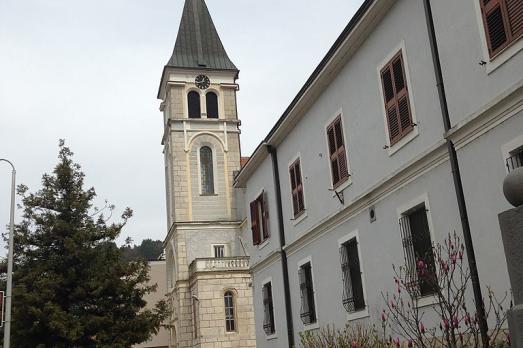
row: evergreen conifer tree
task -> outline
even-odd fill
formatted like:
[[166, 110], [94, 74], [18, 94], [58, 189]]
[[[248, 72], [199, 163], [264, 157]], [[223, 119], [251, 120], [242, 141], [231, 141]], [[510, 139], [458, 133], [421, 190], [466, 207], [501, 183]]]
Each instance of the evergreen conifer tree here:
[[18, 194], [22, 196], [23, 208], [23, 221], [15, 227], [15, 255], [12, 337], [13, 346], [19, 348], [50, 347], [128, 347], [146, 340], [159, 329], [166, 314], [165, 301], [160, 301], [153, 310], [145, 309], [144, 295], [155, 290], [155, 286], [148, 286], [148, 267], [145, 261], [126, 261], [115, 242], [125, 224], [132, 215], [132, 210], [127, 208], [121, 216], [121, 222], [110, 224], [104, 212], [113, 212], [113, 205], [99, 210], [92, 206], [96, 194], [94, 188], [84, 189], [84, 175], [79, 166], [71, 160], [73, 153], [60, 140], [58, 162], [52, 174], [43, 174], [41, 190], [30, 194], [28, 188], [22, 185], [18, 187]]

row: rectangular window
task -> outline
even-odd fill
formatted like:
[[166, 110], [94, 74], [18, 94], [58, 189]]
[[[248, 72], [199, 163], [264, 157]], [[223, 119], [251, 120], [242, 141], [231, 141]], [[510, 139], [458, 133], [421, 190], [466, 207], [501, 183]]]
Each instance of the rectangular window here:
[[342, 303], [346, 310], [350, 313], [365, 309], [365, 303], [363, 290], [362, 277], [360, 268], [360, 264], [358, 252], [358, 243], [356, 238], [354, 238], [341, 245], [340, 250], [341, 263], [343, 287], [343, 294]]
[[523, 146], [514, 150], [509, 153], [510, 157], [506, 158], [506, 163], [508, 171], [510, 172], [518, 168], [523, 166]]
[[225, 246], [223, 245], [215, 245], [213, 246], [214, 252], [214, 257], [217, 258], [224, 258], [225, 256]]
[[384, 99], [386, 115], [390, 144], [392, 146], [413, 130], [412, 114], [411, 110], [404, 62], [401, 50], [385, 66], [380, 72]]
[[267, 282], [269, 283], [264, 284], [262, 290], [263, 294], [264, 318], [263, 327], [264, 331], [267, 335], [271, 335], [275, 333], [274, 316], [273, 300], [272, 293], [272, 286], [271, 282]]
[[300, 266], [299, 271], [300, 292], [301, 296], [301, 306], [300, 315], [302, 322], [306, 325], [312, 324], [316, 322], [315, 302], [314, 297], [314, 291], [313, 284], [311, 263], [308, 262]]
[[263, 193], [255, 200], [250, 203], [251, 222], [251, 226], [253, 241], [253, 245], [258, 245], [264, 242], [270, 236], [269, 229], [268, 211], [267, 200], [267, 196], [265, 192], [261, 192]]
[[418, 296], [422, 297], [434, 294], [437, 286], [437, 278], [435, 270], [434, 256], [433, 251], [425, 204], [423, 204], [402, 215], [399, 221], [404, 252], [406, 265], [407, 286], [415, 292]]
[[198, 338], [198, 316], [199, 318], [198, 309], [198, 301], [193, 296], [192, 306], [193, 304], [193, 322], [194, 338]]
[[482, 16], [485, 30], [490, 57], [492, 58], [506, 47], [520, 38], [523, 34], [523, 3], [519, 0], [479, 0], [482, 12]]
[[349, 178], [347, 158], [343, 133], [341, 114], [327, 127], [327, 134], [331, 167], [331, 171], [333, 186], [335, 188], [339, 186]]
[[225, 313], [226, 331], [228, 332], [232, 332], [236, 331], [235, 318], [234, 294], [230, 291], [227, 291], [224, 296], [225, 308]]
[[300, 160], [298, 159], [291, 165], [289, 171], [291, 183], [291, 187], [293, 207], [294, 218], [295, 218], [302, 214], [305, 210], [303, 190], [303, 186], [301, 172]]

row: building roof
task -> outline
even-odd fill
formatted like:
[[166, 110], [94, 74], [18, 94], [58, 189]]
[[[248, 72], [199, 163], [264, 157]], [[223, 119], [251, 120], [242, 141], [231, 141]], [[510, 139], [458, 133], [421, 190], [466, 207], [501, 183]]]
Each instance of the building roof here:
[[186, 0], [174, 49], [172, 56], [167, 64], [168, 67], [225, 70], [239, 71], [229, 58], [224, 48], [204, 0]]

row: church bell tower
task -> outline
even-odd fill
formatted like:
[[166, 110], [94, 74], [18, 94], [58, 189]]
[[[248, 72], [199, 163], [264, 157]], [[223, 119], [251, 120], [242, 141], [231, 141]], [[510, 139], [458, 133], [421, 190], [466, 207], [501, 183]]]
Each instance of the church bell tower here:
[[167, 279], [170, 302], [172, 310], [169, 322], [171, 329], [171, 347], [206, 347], [215, 342], [226, 342], [225, 347], [255, 347], [251, 278], [249, 271], [249, 259], [245, 254], [240, 241], [241, 212], [236, 190], [233, 186], [234, 175], [240, 168], [240, 134], [236, 103], [238, 70], [226, 53], [204, 0], [186, 0], [173, 53], [163, 71], [158, 96], [161, 101], [160, 109], [163, 113], [163, 133], [162, 144], [164, 150], [168, 232], [164, 244], [167, 266]]

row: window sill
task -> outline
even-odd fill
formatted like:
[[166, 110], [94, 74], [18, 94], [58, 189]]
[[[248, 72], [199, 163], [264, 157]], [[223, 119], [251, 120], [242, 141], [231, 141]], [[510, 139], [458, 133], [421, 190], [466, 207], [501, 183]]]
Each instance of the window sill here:
[[266, 335], [266, 340], [268, 341], [273, 340], [278, 338], [277, 334], [275, 333], [272, 334], [267, 336]]
[[352, 185], [352, 180], [350, 175], [346, 180], [337, 186], [334, 186], [332, 189], [332, 197], [335, 197], [337, 192], [339, 193], [343, 191], [347, 188]]
[[422, 297], [418, 299], [417, 299], [415, 304], [417, 308], [421, 308], [435, 305], [435, 304], [439, 303], [437, 296], [433, 295], [427, 295], [429, 296]]
[[307, 217], [307, 213], [305, 209], [303, 212], [302, 212], [297, 216], [292, 219], [293, 225], [295, 226], [297, 225]]
[[267, 239], [262, 242], [262, 243], [258, 245], [258, 250], [261, 250], [267, 246], [270, 242], [269, 238], [267, 238]]
[[487, 60], [486, 69], [487, 74], [491, 74], [493, 72], [502, 65], [515, 55], [521, 50], [523, 49], [523, 37], [520, 37], [517, 41], [510, 44], [494, 56], [494, 57]]
[[316, 322], [308, 325], [304, 325], [304, 331], [307, 331], [319, 329], [319, 321], [317, 320]]
[[347, 313], [347, 321], [352, 321], [365, 318], [370, 317], [368, 309], [368, 306], [367, 306], [363, 309], [355, 312]]
[[419, 123], [418, 125], [413, 127], [412, 131], [410, 132], [393, 145], [389, 145], [389, 147], [388, 151], [389, 157], [393, 155], [406, 145], [416, 138], [419, 134]]

